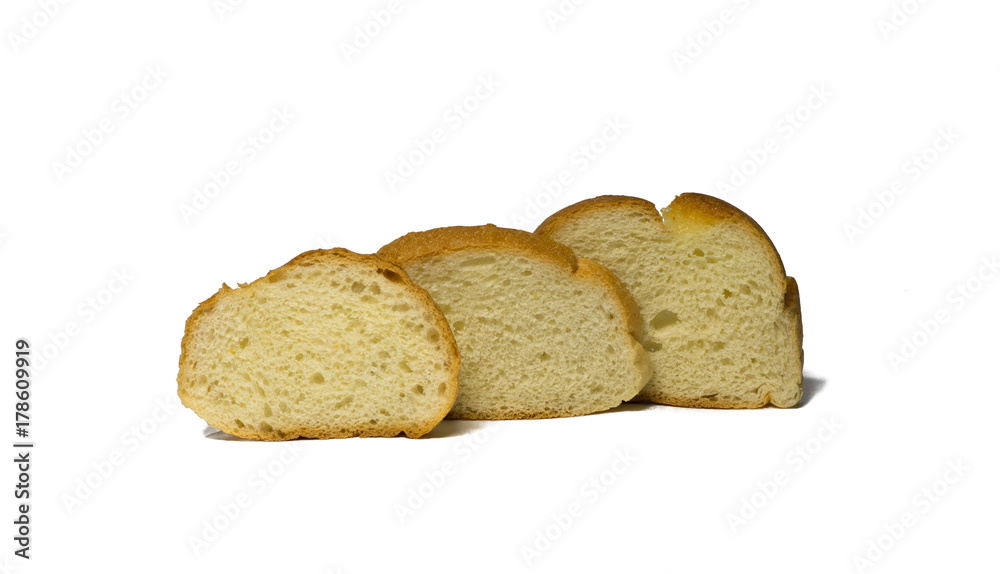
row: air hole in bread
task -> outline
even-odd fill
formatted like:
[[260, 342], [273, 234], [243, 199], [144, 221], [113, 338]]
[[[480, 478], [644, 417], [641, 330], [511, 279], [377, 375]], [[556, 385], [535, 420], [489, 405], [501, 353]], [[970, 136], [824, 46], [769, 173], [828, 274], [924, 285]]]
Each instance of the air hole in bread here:
[[657, 330], [670, 326], [676, 323], [678, 320], [676, 313], [668, 310], [660, 310], [650, 321], [650, 327]]
[[402, 276], [398, 273], [394, 271], [387, 269], [380, 268], [376, 271], [382, 275], [391, 282], [398, 283], [403, 281]]
[[319, 372], [316, 372], [311, 375], [309, 379], [310, 383], [317, 384], [321, 384], [325, 382], [325, 378], [323, 374]]
[[495, 264], [497, 258], [490, 256], [478, 256], [480, 257], [475, 257], [462, 261], [459, 265], [459, 267], [465, 268], [489, 265]]

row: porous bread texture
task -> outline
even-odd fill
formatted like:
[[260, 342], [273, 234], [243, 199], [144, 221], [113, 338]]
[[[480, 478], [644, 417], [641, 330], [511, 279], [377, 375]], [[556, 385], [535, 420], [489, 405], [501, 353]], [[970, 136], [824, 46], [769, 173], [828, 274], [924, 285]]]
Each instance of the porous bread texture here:
[[612, 408], [634, 397], [651, 377], [648, 357], [638, 341], [642, 329], [636, 303], [613, 273], [593, 261], [578, 259], [569, 248], [531, 233], [488, 225], [475, 227], [450, 227], [409, 234], [383, 247], [377, 254], [404, 267], [416, 283], [428, 290], [450, 322], [462, 356], [459, 391], [449, 419], [525, 419], [582, 415]]
[[431, 430], [448, 412], [456, 396], [459, 361], [456, 343], [445, 318], [425, 291], [413, 284], [404, 270], [373, 255], [361, 255], [342, 249], [308, 251], [257, 280], [234, 290], [226, 286], [196, 308], [187, 321], [179, 365], [178, 393], [183, 403], [214, 427], [240, 437], [272, 441], [298, 438], [336, 438], [360, 436], [420, 436]]
[[798, 289], [794, 279], [785, 275], [783, 264], [770, 239], [754, 220], [727, 202], [710, 196], [689, 193], [680, 195], [660, 214], [653, 203], [634, 197], [604, 196], [580, 202], [552, 215], [535, 231], [572, 247], [578, 255], [603, 263], [622, 279], [640, 305], [644, 327], [643, 344], [650, 355], [654, 376], [636, 399], [681, 406], [725, 408], [758, 408], [770, 403], [779, 407], [793, 407], [802, 395], [802, 331]]

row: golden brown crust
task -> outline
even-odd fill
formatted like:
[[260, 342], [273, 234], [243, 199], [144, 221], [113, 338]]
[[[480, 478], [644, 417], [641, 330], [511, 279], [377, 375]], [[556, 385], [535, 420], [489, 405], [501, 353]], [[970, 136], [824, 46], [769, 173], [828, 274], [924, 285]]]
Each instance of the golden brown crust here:
[[252, 288], [259, 283], [268, 281], [294, 267], [306, 267], [329, 261], [343, 261], [366, 266], [395, 283], [399, 283], [422, 303], [433, 318], [451, 359], [447, 394], [451, 396], [442, 409], [424, 425], [410, 427], [392, 426], [374, 431], [367, 429], [335, 429], [315, 427], [280, 433], [269, 434], [248, 428], [237, 428], [222, 420], [206, 421], [216, 428], [230, 434], [244, 438], [268, 441], [288, 440], [301, 437], [310, 438], [387, 437], [396, 436], [404, 432], [409, 438], [417, 438], [432, 430], [449, 411], [457, 396], [460, 361], [457, 344], [446, 318], [426, 291], [412, 282], [403, 268], [374, 255], [358, 254], [344, 248], [309, 250], [248, 284], [241, 284], [234, 290], [224, 283], [218, 291], [200, 304], [187, 319], [181, 345], [178, 378], [178, 394], [184, 406], [194, 409], [188, 402], [188, 389], [195, 385], [197, 378], [186, 371], [184, 361], [192, 335], [200, 322], [223, 298], [234, 295], [239, 290]]
[[619, 303], [629, 331], [637, 341], [642, 339], [642, 322], [638, 305], [629, 291], [614, 273], [599, 263], [585, 259], [578, 259], [570, 248], [547, 237], [533, 233], [488, 224], [481, 226], [459, 227], [445, 227], [422, 232], [411, 232], [389, 243], [378, 251], [378, 256], [402, 266], [424, 258], [463, 250], [480, 248], [518, 251], [536, 257], [546, 259], [585, 279], [605, 285]]
[[761, 408], [768, 405], [770, 398], [766, 395], [756, 402], [744, 401], [732, 401], [721, 399], [714, 399], [701, 398], [687, 399], [680, 397], [676, 397], [665, 395], [655, 395], [653, 396], [644, 396], [640, 399], [636, 399], [634, 402], [650, 402], [673, 406], [693, 408], [739, 409], [748, 409]]
[[409, 233], [380, 248], [376, 255], [403, 267], [421, 258], [474, 248], [486, 248], [519, 251], [547, 259], [565, 268], [571, 273], [576, 271], [578, 264], [576, 256], [572, 250], [564, 245], [546, 237], [520, 230], [498, 227], [492, 224], [478, 226], [458, 226], [438, 228], [426, 231]]
[[666, 209], [667, 215], [674, 210], [699, 219], [706, 223], [717, 223], [725, 221], [743, 226], [747, 229], [767, 246], [769, 252], [774, 256], [780, 275], [785, 276], [784, 266], [776, 247], [762, 227], [751, 217], [741, 210], [724, 200], [707, 195], [695, 193], [684, 193], [677, 196]]
[[536, 229], [534, 233], [547, 237], [551, 236], [554, 230], [571, 221], [576, 217], [594, 210], [613, 209], [634, 209], [655, 219], [662, 220], [660, 213], [652, 202], [637, 197], [613, 195], [604, 195], [581, 201], [566, 207], [545, 219]]
[[785, 308], [786, 314], [791, 318], [800, 350], [800, 365], [804, 365], [804, 353], [803, 344], [804, 340], [800, 298], [797, 283], [794, 277], [786, 277]]
[[[724, 222], [742, 226], [760, 241], [767, 251], [772, 254], [776, 272], [786, 279], [784, 312], [794, 326], [800, 350], [800, 369], [803, 362], [801, 312], [797, 284], [793, 278], [785, 276], [784, 266], [776, 247], [763, 229], [753, 218], [726, 201], [707, 195], [695, 193], [685, 193], [677, 196], [664, 211], [662, 216], [656, 209], [655, 204], [641, 198], [609, 195], [588, 199], [569, 206], [550, 216], [540, 224], [534, 233], [550, 236], [582, 215], [597, 210], [636, 210], [639, 214], [660, 220], [666, 226], [665, 218], [670, 218], [671, 213], [683, 215], [685, 220], [703, 224], [716, 224]], [[772, 401], [768, 394], [758, 402], [740, 401], [729, 401], [703, 398], [691, 399], [663, 396], [650, 396], [640, 393], [641, 397], [658, 403], [688, 407], [731, 408], [760, 408]], [[800, 397], [802, 388], [801, 375], [798, 382]]]

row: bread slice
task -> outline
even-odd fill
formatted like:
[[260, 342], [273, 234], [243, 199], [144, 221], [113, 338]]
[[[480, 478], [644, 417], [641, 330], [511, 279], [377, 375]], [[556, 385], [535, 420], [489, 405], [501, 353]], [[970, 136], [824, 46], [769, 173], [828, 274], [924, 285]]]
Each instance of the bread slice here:
[[642, 332], [637, 305], [619, 280], [606, 268], [592, 261], [577, 258], [569, 248], [546, 238], [523, 231], [488, 226], [450, 227], [408, 234], [383, 247], [377, 254], [404, 267], [416, 283], [427, 289], [450, 321], [462, 356], [458, 397], [448, 418], [469, 419], [523, 419], [581, 415], [609, 409], [634, 397], [651, 376], [648, 359], [638, 340]]
[[678, 196], [661, 214], [647, 200], [621, 196], [604, 196], [580, 202], [553, 214], [535, 232], [571, 246], [579, 256], [591, 258], [608, 266], [626, 284], [640, 305], [645, 331], [643, 343], [650, 355], [654, 375], [638, 398], [671, 405], [724, 408], [758, 408], [770, 403], [781, 408], [795, 406], [802, 394], [802, 331], [798, 289], [794, 279], [786, 276], [782, 262], [771, 240], [754, 220], [730, 204], [709, 196], [689, 193]]
[[431, 430], [448, 412], [456, 396], [459, 361], [456, 343], [444, 316], [425, 291], [412, 283], [404, 270], [373, 255], [361, 255], [342, 249], [308, 251], [254, 282], [234, 290], [224, 284], [217, 293], [197, 307], [187, 321], [179, 364], [178, 393], [183, 403], [212, 426], [239, 437], [264, 440], [366, 436], [420, 436]]

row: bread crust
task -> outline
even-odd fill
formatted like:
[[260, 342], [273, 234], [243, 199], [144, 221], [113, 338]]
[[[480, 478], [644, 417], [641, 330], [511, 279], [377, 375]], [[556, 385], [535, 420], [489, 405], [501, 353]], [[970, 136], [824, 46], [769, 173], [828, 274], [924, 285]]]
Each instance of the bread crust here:
[[612, 195], [603, 195], [577, 202], [554, 213], [545, 219], [536, 229], [533, 233], [549, 237], [559, 228], [580, 216], [594, 210], [615, 209], [635, 209], [651, 218], [663, 220], [654, 203], [644, 199], [630, 196]]
[[[632, 209], [646, 217], [659, 220], [666, 230], [667, 225], [663, 218], [673, 212], [681, 212], [697, 221], [707, 224], [726, 222], [741, 226], [758, 239], [772, 257], [775, 272], [785, 278], [784, 313], [791, 323], [798, 342], [801, 368], [804, 357], [802, 346], [803, 336], [801, 310], [796, 279], [787, 276], [779, 253], [768, 235], [754, 219], [728, 202], [708, 195], [693, 193], [684, 193], [677, 196], [661, 214], [653, 203], [644, 199], [630, 196], [606, 195], [588, 199], [569, 206], [549, 216], [534, 230], [537, 235], [550, 236], [579, 217], [596, 210]], [[641, 399], [663, 404], [687, 407], [720, 408], [759, 408], [773, 402], [769, 393], [758, 401], [734, 401], [701, 398], [691, 399], [661, 395], [650, 396], [640, 393]], [[802, 379], [800, 370], [798, 381], [798, 398], [802, 393]], [[794, 406], [795, 403], [787, 405], [774, 405], [784, 408]]]
[[419, 232], [411, 232], [385, 245], [377, 252], [377, 256], [403, 267], [420, 259], [473, 248], [487, 248], [521, 252], [541, 259], [545, 259], [574, 273], [578, 267], [578, 261], [572, 249], [547, 237], [519, 230], [499, 227], [492, 224], [477, 226], [459, 226], [445, 227]]
[[427, 291], [412, 282], [403, 268], [374, 255], [359, 254], [342, 248], [306, 251], [248, 284], [239, 284], [236, 290], [224, 283], [218, 291], [196, 307], [186, 321], [184, 335], [182, 339], [177, 380], [179, 397], [184, 405], [202, 416], [189, 402], [188, 390], [196, 385], [197, 377], [185, 368], [185, 357], [189, 351], [191, 337], [207, 314], [221, 301], [242, 289], [250, 289], [295, 267], [306, 267], [329, 261], [342, 261], [367, 267], [397, 283], [417, 299], [431, 315], [448, 351], [450, 362], [446, 395], [448, 399], [441, 410], [423, 424], [406, 427], [400, 426], [388, 426], [378, 431], [354, 428], [342, 428], [306, 427], [281, 433], [267, 433], [249, 428], [238, 428], [220, 420], [206, 420], [209, 424], [227, 433], [244, 438], [267, 441], [276, 441], [305, 438], [391, 437], [404, 433], [411, 438], [417, 438], [432, 430], [449, 411], [457, 396], [460, 361], [457, 344], [447, 320]]
[[[479, 226], [456, 226], [409, 233], [382, 247], [376, 255], [401, 266], [427, 258], [469, 249], [486, 249], [516, 253], [554, 264], [584, 281], [600, 284], [612, 294], [612, 298], [618, 305], [623, 323], [622, 327], [638, 343], [642, 337], [642, 320], [638, 304], [625, 286], [614, 273], [602, 265], [589, 259], [577, 258], [572, 249], [545, 236], [520, 230], [498, 227], [492, 224]], [[476, 420], [528, 419], [585, 414], [570, 412], [555, 413], [497, 412], [477, 412]], [[646, 380], [652, 375], [646, 359]]]

